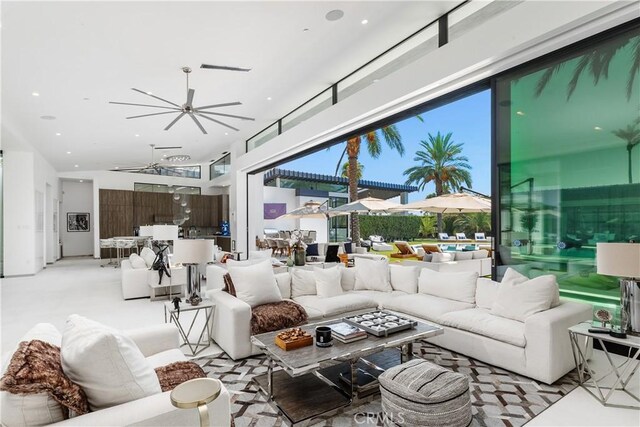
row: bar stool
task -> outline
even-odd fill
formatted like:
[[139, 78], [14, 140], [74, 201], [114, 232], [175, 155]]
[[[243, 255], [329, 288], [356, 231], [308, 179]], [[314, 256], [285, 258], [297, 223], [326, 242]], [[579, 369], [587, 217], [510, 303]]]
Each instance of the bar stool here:
[[115, 243], [113, 239], [111, 238], [107, 238], [109, 239], [100, 239], [100, 248], [103, 249], [108, 249], [109, 257], [109, 262], [105, 264], [101, 264], [101, 267], [104, 267], [108, 265], [114, 265], [112, 254], [112, 251], [115, 247]]

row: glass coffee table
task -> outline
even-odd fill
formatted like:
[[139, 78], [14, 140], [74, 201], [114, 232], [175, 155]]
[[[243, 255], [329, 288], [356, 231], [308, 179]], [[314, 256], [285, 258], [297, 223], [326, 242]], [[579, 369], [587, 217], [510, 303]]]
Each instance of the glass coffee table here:
[[[350, 343], [343, 343], [333, 340], [333, 346], [323, 348], [313, 345], [285, 352], [274, 343], [278, 331], [251, 336], [252, 343], [261, 349], [268, 358], [268, 372], [253, 378], [274, 408], [282, 413], [291, 425], [306, 423], [319, 416], [325, 415], [356, 402], [378, 391], [377, 377], [388, 368], [412, 359], [413, 342], [443, 334], [443, 328], [414, 319], [418, 322], [413, 328], [391, 334], [385, 337], [378, 337], [368, 334], [366, 339]], [[340, 323], [342, 319], [334, 319], [301, 326], [315, 338], [315, 328], [319, 326]], [[344, 315], [351, 316], [370, 311], [367, 310]], [[283, 368], [275, 371], [276, 367]]]

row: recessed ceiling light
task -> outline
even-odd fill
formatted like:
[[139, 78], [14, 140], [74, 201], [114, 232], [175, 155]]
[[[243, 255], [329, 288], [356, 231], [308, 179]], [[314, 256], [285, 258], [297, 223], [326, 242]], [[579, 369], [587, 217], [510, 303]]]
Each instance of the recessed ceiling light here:
[[228, 132], [223, 133], [226, 135], [228, 135]]
[[603, 130], [602, 129], [601, 127], [597, 126], [596, 127], [595, 125], [594, 130], [599, 131]]
[[117, 169], [115, 170], [119, 169], [119, 166], [117, 166], [113, 169]]
[[524, 116], [526, 114], [522, 111], [516, 111], [516, 114], [520, 116]]
[[84, 97], [83, 100], [86, 101], [90, 100], [90, 98], [86, 97]]
[[80, 184], [81, 183], [85, 182], [83, 180], [79, 180]]
[[37, 92], [32, 92], [32, 96], [37, 97], [41, 95]]
[[379, 82], [379, 79], [375, 79], [374, 78], [373, 83], [375, 83]]
[[305, 28], [304, 27], [303, 32], [308, 32], [309, 30], [309, 28]]
[[168, 154], [163, 154], [163, 158], [164, 156], [166, 159], [167, 155]]
[[269, 101], [273, 100], [272, 99], [272, 97], [267, 97], [266, 99]]
[[56, 136], [61, 136], [61, 133], [57, 132], [59, 133], [56, 133]]
[[41, 119], [46, 120], [54, 120], [57, 118], [54, 116], [48, 115], [47, 115], [40, 116]]
[[148, 92], [145, 93], [149, 95], [150, 95], [154, 94], [150, 91]]
[[340, 19], [344, 16], [344, 12], [342, 10], [336, 9], [328, 12], [325, 16], [325, 18], [329, 21], [336, 21]]
[[71, 154], [71, 151], [67, 151], [66, 154]]
[[135, 134], [135, 137], [139, 137], [140, 135], [139, 134]]
[[191, 158], [189, 155], [185, 154], [180, 154], [176, 155], [168, 156], [166, 160], [170, 162], [181, 162], [189, 160]]
[[369, 21], [367, 19], [363, 19], [361, 22], [362, 25], [364, 25], [368, 24]]
[[73, 166], [76, 168], [78, 168], [80, 166], [76, 164], [76, 165]]

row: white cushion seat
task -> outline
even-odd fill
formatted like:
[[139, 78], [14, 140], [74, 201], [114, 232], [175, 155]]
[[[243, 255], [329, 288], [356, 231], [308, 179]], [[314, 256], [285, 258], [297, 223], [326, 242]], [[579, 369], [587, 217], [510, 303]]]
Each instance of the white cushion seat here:
[[524, 323], [518, 321], [497, 316], [491, 314], [490, 310], [479, 308], [473, 308], [460, 311], [445, 313], [440, 317], [439, 322], [443, 325], [463, 330], [488, 337], [503, 342], [524, 348], [526, 344]]
[[383, 292], [379, 291], [365, 290], [356, 290], [348, 292], [351, 294], [359, 295], [370, 299], [376, 302], [379, 308], [384, 307], [389, 300], [394, 297], [399, 296], [408, 295], [408, 292], [399, 291]]
[[464, 310], [474, 308], [474, 304], [462, 302], [425, 294], [408, 294], [406, 295], [398, 296], [391, 299], [384, 305], [384, 308], [415, 316], [426, 320], [438, 323], [444, 314], [451, 312]]
[[354, 294], [352, 291], [344, 294], [333, 297], [323, 298], [316, 295], [308, 295], [294, 298], [294, 301], [303, 306], [305, 309], [310, 308], [321, 312], [324, 317], [329, 317], [348, 312], [364, 309], [373, 308], [377, 308], [378, 304], [373, 300], [365, 296]]
[[179, 361], [186, 361], [188, 360], [184, 354], [181, 350], [177, 348], [173, 348], [149, 356], [145, 358], [146, 362], [154, 370], [159, 367], [165, 366]]

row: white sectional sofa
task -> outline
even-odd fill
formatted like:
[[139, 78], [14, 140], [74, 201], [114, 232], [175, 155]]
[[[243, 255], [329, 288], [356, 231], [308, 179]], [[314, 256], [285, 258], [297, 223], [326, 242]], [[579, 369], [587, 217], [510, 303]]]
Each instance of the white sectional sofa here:
[[[324, 319], [339, 318], [353, 311], [379, 308], [392, 310], [444, 327], [445, 333], [428, 341], [435, 344], [482, 361], [549, 384], [555, 381], [575, 367], [566, 328], [591, 318], [592, 312], [590, 305], [560, 300], [555, 296], [554, 307], [534, 314], [521, 321], [514, 320], [492, 314], [492, 306], [496, 300], [500, 284], [487, 279], [481, 278], [463, 285], [454, 280], [449, 284], [452, 290], [464, 288], [462, 293], [467, 296], [461, 298], [454, 292], [445, 296], [418, 291], [418, 278], [423, 271], [415, 266], [389, 265], [391, 290], [386, 292], [375, 290], [354, 290], [356, 268], [343, 268], [341, 277], [342, 295], [325, 298], [313, 295], [292, 295], [292, 284], [291, 273], [281, 273], [275, 275], [282, 298], [291, 299], [305, 308], [310, 322]], [[209, 269], [218, 269], [217, 273], [208, 275], [207, 296], [216, 302], [213, 337], [220, 347], [235, 360], [260, 353], [250, 342], [251, 306], [239, 299], [219, 289], [223, 287], [222, 278], [226, 271], [210, 265]], [[459, 274], [476, 276], [472, 272]]]

